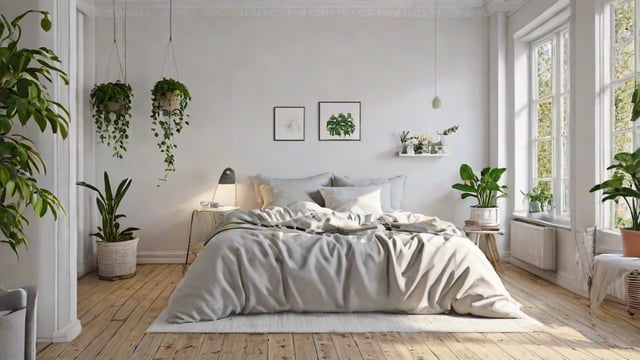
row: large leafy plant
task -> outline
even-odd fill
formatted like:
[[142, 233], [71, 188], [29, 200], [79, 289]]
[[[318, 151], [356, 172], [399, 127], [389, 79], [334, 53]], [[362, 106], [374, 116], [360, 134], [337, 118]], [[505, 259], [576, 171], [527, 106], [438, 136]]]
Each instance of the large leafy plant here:
[[169, 173], [175, 171], [175, 158], [173, 152], [177, 146], [174, 140], [175, 135], [181, 132], [184, 126], [189, 125], [185, 111], [191, 98], [190, 94], [186, 86], [182, 83], [173, 79], [168, 78], [164, 78], [155, 84], [151, 92], [152, 96], [152, 110], [151, 114], [152, 122], [152, 130], [155, 136], [158, 140], [157, 146], [164, 155], [165, 171], [164, 178], [160, 180], [165, 180]]
[[327, 121], [326, 125], [326, 129], [331, 136], [348, 136], [354, 133], [356, 128], [354, 120], [350, 112], [346, 114], [340, 113], [338, 114], [332, 114]]
[[95, 124], [99, 142], [105, 144], [112, 149], [114, 158], [122, 158], [126, 149], [126, 144], [129, 138], [128, 131], [130, 125], [131, 111], [132, 90], [129, 84], [118, 82], [110, 82], [97, 85], [91, 90], [90, 99]]
[[4, 15], [0, 16], [0, 211], [0, 230], [4, 238], [0, 238], [0, 242], [8, 244], [18, 257], [20, 247], [27, 249], [29, 243], [24, 231], [29, 222], [23, 211], [30, 207], [38, 217], [43, 217], [49, 210], [55, 219], [59, 209], [64, 210], [59, 200], [49, 191], [39, 186], [35, 174], [46, 173], [46, 166], [35, 144], [28, 138], [17, 133], [20, 127], [34, 121], [42, 133], [49, 127], [52, 132], [66, 138], [68, 132], [69, 114], [65, 107], [52, 99], [47, 89], [47, 83], [51, 84], [56, 77], [68, 84], [67, 75], [58, 66], [60, 60], [53, 51], [45, 47], [31, 49], [20, 47], [22, 31], [20, 23], [30, 12], [42, 15], [40, 26], [45, 32], [51, 30], [51, 22], [46, 11], [29, 10], [9, 21]]
[[478, 202], [476, 207], [484, 208], [497, 207], [497, 199], [507, 196], [507, 185], [499, 185], [499, 180], [506, 171], [506, 168], [493, 168], [487, 167], [481, 170], [479, 177], [475, 174], [470, 166], [466, 164], [462, 164], [460, 168], [460, 177], [463, 182], [452, 185], [453, 188], [462, 192], [461, 197], [463, 199], [470, 197], [476, 198]]
[[105, 242], [117, 242], [126, 241], [134, 239], [133, 232], [140, 229], [135, 227], [129, 227], [122, 229], [118, 220], [127, 217], [123, 214], [118, 214], [118, 208], [127, 192], [131, 184], [132, 180], [128, 178], [123, 179], [119, 184], [115, 192], [112, 191], [110, 180], [107, 172], [105, 170], [104, 175], [104, 193], [95, 186], [84, 182], [78, 182], [77, 185], [84, 187], [93, 191], [97, 194], [96, 202], [101, 218], [102, 226], [98, 226], [98, 231], [89, 235], [96, 237]]
[[610, 201], [615, 201], [616, 203], [621, 199], [625, 202], [630, 212], [631, 218], [631, 230], [640, 230], [640, 148], [631, 153], [623, 152], [615, 154], [614, 159], [615, 163], [609, 166], [607, 170], [612, 172], [610, 178], [592, 187], [589, 191], [592, 192], [603, 190], [601, 202]]

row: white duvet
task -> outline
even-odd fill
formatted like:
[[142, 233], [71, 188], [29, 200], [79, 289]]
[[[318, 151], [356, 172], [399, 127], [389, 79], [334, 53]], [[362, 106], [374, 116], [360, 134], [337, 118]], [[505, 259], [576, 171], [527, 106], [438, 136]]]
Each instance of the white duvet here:
[[[168, 321], [179, 323], [218, 319], [241, 313], [304, 312], [394, 312], [418, 314], [428, 314], [453, 312], [488, 317], [520, 317], [519, 304], [512, 299], [483, 253], [453, 225], [435, 218], [409, 213], [395, 213], [375, 219], [347, 213], [336, 213], [309, 203], [300, 203], [288, 208], [275, 207], [265, 210], [253, 210], [248, 213], [236, 212], [227, 215], [217, 228], [217, 233], [203, 249], [171, 296], [168, 308]], [[371, 222], [377, 223], [377, 228], [352, 235], [335, 234], [336, 229]]]

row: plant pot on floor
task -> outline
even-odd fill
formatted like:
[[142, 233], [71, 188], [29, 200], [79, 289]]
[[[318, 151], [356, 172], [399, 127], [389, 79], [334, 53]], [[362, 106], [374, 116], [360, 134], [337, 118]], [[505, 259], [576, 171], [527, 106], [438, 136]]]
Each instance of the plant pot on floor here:
[[500, 226], [500, 212], [498, 207], [490, 207], [486, 208], [480, 207], [476, 207], [472, 206], [470, 209], [470, 220], [477, 222], [478, 225], [485, 226]]
[[127, 241], [110, 242], [98, 241], [97, 246], [98, 275], [101, 280], [109, 280], [129, 278], [134, 276], [136, 271], [137, 251], [137, 246], [139, 238], [135, 238]]
[[628, 257], [640, 257], [640, 231], [638, 231], [627, 229], [621, 229], [621, 234], [623, 249], [623, 256]]

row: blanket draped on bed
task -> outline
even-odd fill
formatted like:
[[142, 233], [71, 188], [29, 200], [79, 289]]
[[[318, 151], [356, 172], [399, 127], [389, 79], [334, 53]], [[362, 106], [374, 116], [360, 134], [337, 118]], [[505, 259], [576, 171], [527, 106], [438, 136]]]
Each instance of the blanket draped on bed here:
[[[229, 213], [216, 228], [216, 233], [200, 253], [171, 297], [168, 308], [168, 321], [178, 323], [220, 319], [238, 313], [303, 312], [397, 312], [417, 314], [428, 314], [453, 312], [488, 317], [519, 317], [519, 304], [512, 299], [483, 253], [451, 223], [413, 213], [393, 213], [376, 219], [351, 213], [336, 213], [305, 202], [292, 206]], [[351, 235], [339, 235], [336, 230], [372, 222], [378, 224], [376, 228]]]

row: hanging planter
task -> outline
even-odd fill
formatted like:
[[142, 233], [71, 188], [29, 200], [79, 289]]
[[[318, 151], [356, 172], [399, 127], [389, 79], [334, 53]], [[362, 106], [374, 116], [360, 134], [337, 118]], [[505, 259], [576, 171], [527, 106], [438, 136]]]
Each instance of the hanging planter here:
[[[126, 81], [126, 45], [125, 48], [125, 62], [123, 68], [120, 58], [116, 34], [116, 15], [115, 0], [113, 0], [113, 44], [106, 70], [104, 83], [95, 85], [90, 93], [90, 102], [99, 143], [103, 143], [112, 149], [114, 157], [122, 159], [123, 155], [126, 151], [126, 145], [129, 138], [128, 131], [130, 125], [131, 111], [131, 104], [133, 95], [131, 86]], [[118, 80], [114, 82], [106, 82], [114, 55], [117, 61], [120, 79], [124, 78], [124, 82]], [[126, 8], [125, 10], [125, 26], [126, 24]], [[126, 27], [125, 29], [125, 39], [126, 37]]]
[[165, 175], [162, 180], [166, 180], [167, 173], [175, 171], [175, 160], [173, 151], [177, 146], [174, 140], [176, 134], [180, 133], [184, 126], [189, 125], [185, 111], [191, 98], [187, 87], [182, 83], [176, 80], [168, 78], [164, 78], [155, 84], [151, 92], [152, 108], [151, 116], [152, 120], [152, 130], [158, 141], [157, 145], [161, 152], [164, 153]]
[[126, 150], [126, 143], [129, 138], [128, 131], [130, 125], [131, 111], [132, 90], [129, 84], [118, 82], [110, 82], [97, 85], [91, 90], [90, 97], [91, 107], [99, 142], [107, 145], [112, 148], [114, 157], [121, 158]]

